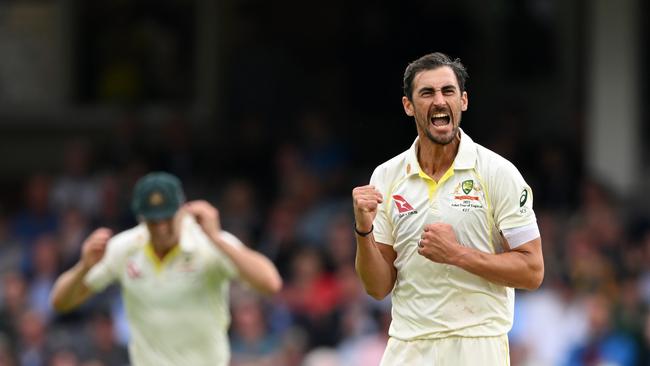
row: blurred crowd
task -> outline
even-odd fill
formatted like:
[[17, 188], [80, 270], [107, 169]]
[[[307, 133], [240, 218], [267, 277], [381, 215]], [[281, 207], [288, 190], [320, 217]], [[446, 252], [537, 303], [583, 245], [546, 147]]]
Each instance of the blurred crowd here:
[[[130, 336], [118, 290], [113, 287], [71, 314], [54, 314], [47, 298], [56, 276], [77, 261], [82, 242], [92, 229], [103, 225], [119, 232], [137, 224], [129, 208], [131, 188], [136, 179], [152, 170], [167, 170], [182, 178], [188, 199], [205, 198], [219, 207], [223, 227], [273, 260], [286, 283], [281, 293], [273, 298], [261, 298], [239, 283], [231, 291], [232, 324], [230, 331], [233, 366], [280, 366], [377, 365], [385, 347], [390, 316], [390, 298], [379, 302], [366, 295], [354, 270], [355, 242], [350, 197], [351, 187], [368, 181], [373, 167], [409, 146], [413, 140], [391, 141], [390, 152], [371, 156], [356, 149], [373, 149], [373, 140], [348, 142], [326, 116], [315, 111], [303, 114], [294, 126], [301, 126], [285, 139], [270, 138], [269, 126], [256, 115], [248, 116], [215, 139], [194, 129], [181, 113], [157, 126], [154, 135], [132, 114], [115, 123], [113, 132], [100, 140], [86, 136], [72, 138], [61, 151], [60, 166], [23, 177], [14, 202], [0, 210], [0, 366], [128, 366], [126, 344]], [[542, 287], [534, 292], [517, 292], [514, 327], [510, 335], [512, 365], [650, 365], [650, 217], [637, 197], [618, 195], [582, 171], [580, 157], [569, 143], [525, 140], [511, 127], [508, 134], [476, 136], [466, 127], [475, 140], [515, 161], [534, 190], [537, 217], [543, 240], [546, 274]]]

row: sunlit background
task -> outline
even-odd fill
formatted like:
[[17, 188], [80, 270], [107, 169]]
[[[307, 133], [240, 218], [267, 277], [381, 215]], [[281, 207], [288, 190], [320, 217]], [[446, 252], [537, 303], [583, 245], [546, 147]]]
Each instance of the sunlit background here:
[[232, 289], [232, 365], [376, 365], [384, 349], [391, 301], [378, 302], [365, 295], [354, 272], [355, 243], [352, 229], [351, 188], [367, 182], [375, 166], [408, 148], [416, 134], [413, 121], [405, 116], [400, 102], [402, 75], [407, 63], [428, 52], [441, 51], [460, 58], [469, 70], [469, 109], [463, 116], [462, 128], [476, 141], [513, 161], [533, 188], [535, 209], [543, 240], [547, 276], [538, 292], [518, 292], [514, 327], [510, 335], [511, 365], [650, 365], [650, 165], [648, 157], [650, 77], [648, 52], [650, 48], [649, 3], [641, 0], [379, 1], [141, 0], [5, 0], [0, 7], [0, 365], [127, 366], [126, 345], [129, 335], [117, 287], [67, 316], [54, 315], [46, 299], [55, 277], [76, 262], [84, 236], [100, 225], [123, 231], [136, 223], [128, 207], [133, 182], [149, 170], [167, 170], [182, 178], [189, 199], [206, 198], [220, 209], [224, 227], [275, 261], [285, 281], [285, 290], [274, 298], [260, 298], [238, 284]]

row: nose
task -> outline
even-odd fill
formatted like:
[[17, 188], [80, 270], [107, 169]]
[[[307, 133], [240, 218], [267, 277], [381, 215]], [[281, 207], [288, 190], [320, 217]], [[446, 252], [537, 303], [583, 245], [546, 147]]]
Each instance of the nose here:
[[439, 91], [435, 91], [433, 98], [433, 104], [437, 106], [441, 106], [445, 105], [445, 100], [441, 90], [437, 90]]

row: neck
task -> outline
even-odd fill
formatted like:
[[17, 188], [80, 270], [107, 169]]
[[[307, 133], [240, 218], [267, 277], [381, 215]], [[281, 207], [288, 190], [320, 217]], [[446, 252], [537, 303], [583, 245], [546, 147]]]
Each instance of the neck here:
[[420, 136], [418, 141], [417, 158], [423, 172], [436, 181], [438, 181], [451, 166], [457, 154], [460, 141], [460, 133], [448, 144], [444, 145], [432, 142], [425, 136]]
[[157, 257], [162, 260], [177, 244], [175, 243], [178, 241], [174, 241], [174, 244], [170, 245], [164, 245], [157, 243], [154, 241], [151, 242], [153, 249], [153, 250]]

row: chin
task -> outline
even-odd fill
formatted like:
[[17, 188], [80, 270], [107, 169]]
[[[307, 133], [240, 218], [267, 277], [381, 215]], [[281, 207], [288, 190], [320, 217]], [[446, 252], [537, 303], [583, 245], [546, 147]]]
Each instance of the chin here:
[[436, 144], [442, 145], [446, 145], [454, 141], [454, 139], [456, 134], [453, 130], [450, 134], [439, 135], [435, 135], [429, 132], [425, 134], [427, 135], [427, 136], [430, 141]]

